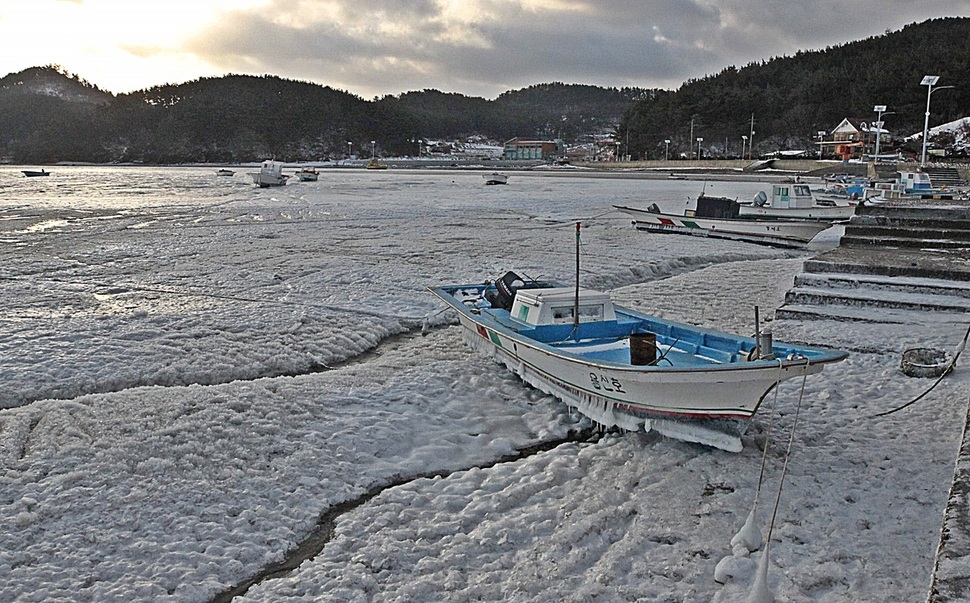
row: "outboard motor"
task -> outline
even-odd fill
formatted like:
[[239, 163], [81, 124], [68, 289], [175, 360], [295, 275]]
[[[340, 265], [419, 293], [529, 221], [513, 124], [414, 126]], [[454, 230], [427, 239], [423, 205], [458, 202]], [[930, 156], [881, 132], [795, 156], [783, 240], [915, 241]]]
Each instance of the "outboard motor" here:
[[490, 303], [493, 308], [500, 309], [511, 310], [515, 294], [517, 290], [525, 285], [524, 280], [511, 270], [502, 277], [495, 281], [495, 289], [486, 289], [485, 294], [486, 300]]

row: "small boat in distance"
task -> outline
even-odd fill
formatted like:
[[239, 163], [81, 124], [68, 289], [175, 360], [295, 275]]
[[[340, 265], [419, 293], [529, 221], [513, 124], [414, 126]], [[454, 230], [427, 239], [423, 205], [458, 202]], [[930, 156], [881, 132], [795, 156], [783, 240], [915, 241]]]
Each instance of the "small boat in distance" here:
[[273, 160], [265, 160], [262, 164], [259, 172], [254, 172], [248, 173], [252, 178], [255, 185], [261, 188], [265, 188], [273, 186], [281, 186], [285, 185], [288, 177], [282, 174], [283, 163]]
[[296, 176], [298, 177], [300, 181], [318, 181], [318, 173], [316, 169], [312, 167], [304, 167], [296, 172]]
[[773, 342], [770, 335], [756, 330], [756, 338], [734, 335], [654, 317], [612, 304], [609, 294], [578, 287], [563, 287], [551, 282], [527, 281], [511, 271], [493, 283], [441, 286], [430, 290], [457, 313], [466, 344], [504, 365], [530, 385], [556, 397], [600, 425], [636, 431], [641, 429], [738, 453], [742, 448], [741, 437], [765, 397], [783, 380], [821, 372], [825, 364], [844, 360], [847, 352]]
[[49, 176], [51, 173], [42, 168], [41, 170], [21, 170], [25, 177], [40, 177]]
[[217, 176], [233, 176], [235, 172], [232, 170], [223, 168], [216, 171]]
[[366, 169], [389, 169], [387, 164], [380, 163], [376, 157], [372, 157], [366, 166]]
[[508, 176], [497, 172], [492, 173], [483, 175], [486, 185], [503, 185], [507, 184]]
[[697, 198], [695, 209], [686, 209], [684, 215], [662, 213], [655, 203], [644, 209], [615, 205], [613, 207], [634, 217], [633, 225], [639, 230], [651, 232], [685, 234], [697, 236], [738, 240], [780, 247], [795, 248], [805, 247], [818, 233], [831, 227], [834, 222], [814, 219], [795, 219], [739, 217], [740, 203], [729, 198], [701, 195]]

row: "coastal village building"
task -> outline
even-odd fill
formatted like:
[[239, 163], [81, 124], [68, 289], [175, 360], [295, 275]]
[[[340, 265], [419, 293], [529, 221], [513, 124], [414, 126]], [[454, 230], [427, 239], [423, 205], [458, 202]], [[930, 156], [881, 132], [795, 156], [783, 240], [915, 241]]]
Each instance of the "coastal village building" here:
[[503, 159], [510, 160], [553, 160], [564, 156], [566, 147], [562, 140], [545, 141], [514, 138], [505, 142], [503, 152]]
[[[819, 140], [822, 157], [833, 157], [844, 160], [855, 159], [862, 159], [869, 153], [874, 152], [875, 141], [878, 128], [864, 120], [856, 118], [844, 118], [840, 123], [831, 133], [831, 140]], [[887, 145], [890, 141], [889, 132], [882, 128], [879, 132], [881, 145]]]

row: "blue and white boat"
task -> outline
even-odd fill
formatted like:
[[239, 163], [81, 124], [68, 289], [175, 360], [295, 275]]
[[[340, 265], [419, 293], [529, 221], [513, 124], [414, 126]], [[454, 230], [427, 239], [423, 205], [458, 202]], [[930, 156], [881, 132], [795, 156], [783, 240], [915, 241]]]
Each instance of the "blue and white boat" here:
[[449, 285], [435, 288], [431, 291], [457, 312], [466, 343], [501, 363], [531, 385], [563, 401], [600, 425], [631, 430], [653, 430], [670, 437], [736, 452], [742, 450], [741, 435], [767, 395], [782, 381], [821, 372], [825, 364], [844, 360], [847, 352], [772, 342], [769, 334], [760, 332], [756, 338], [729, 334], [653, 317], [612, 304], [609, 294], [582, 288], [563, 287], [549, 282], [527, 282], [511, 271], [497, 281], [484, 284]]

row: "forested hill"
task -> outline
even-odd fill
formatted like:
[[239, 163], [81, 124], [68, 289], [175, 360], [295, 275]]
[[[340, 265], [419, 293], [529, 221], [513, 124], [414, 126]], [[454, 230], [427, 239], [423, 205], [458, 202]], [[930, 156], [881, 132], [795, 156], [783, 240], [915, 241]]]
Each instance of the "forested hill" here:
[[736, 154], [754, 119], [755, 152], [782, 149], [812, 149], [819, 131], [830, 132], [845, 118], [875, 121], [874, 105], [886, 105], [885, 128], [894, 134], [903, 136], [922, 131], [928, 88], [919, 84], [925, 75], [940, 75], [938, 86], [954, 86], [931, 95], [931, 124], [938, 124], [970, 115], [970, 18], [946, 18], [910, 25], [898, 31], [847, 44], [748, 65], [742, 68], [728, 67], [716, 75], [689, 81], [676, 91], [657, 91], [630, 106], [618, 131], [618, 141], [630, 143], [624, 153], [639, 158], [664, 157], [665, 140], [670, 140], [670, 155], [689, 151], [691, 142], [701, 137], [710, 154]]
[[615, 129], [625, 108], [644, 92], [636, 89], [613, 89], [577, 85], [547, 84], [505, 94], [493, 101], [427, 90], [367, 101], [348, 93], [320, 85], [268, 76], [259, 77], [238, 75], [201, 79], [178, 85], [163, 85], [114, 97], [53, 65], [34, 68], [0, 79], [0, 158], [17, 163], [51, 163], [63, 161], [172, 163], [195, 162], [248, 162], [273, 157], [292, 162], [343, 158], [350, 152], [368, 154], [373, 140], [380, 155], [417, 155], [420, 141], [434, 138], [455, 140], [477, 135], [501, 142], [516, 136], [578, 140]]

